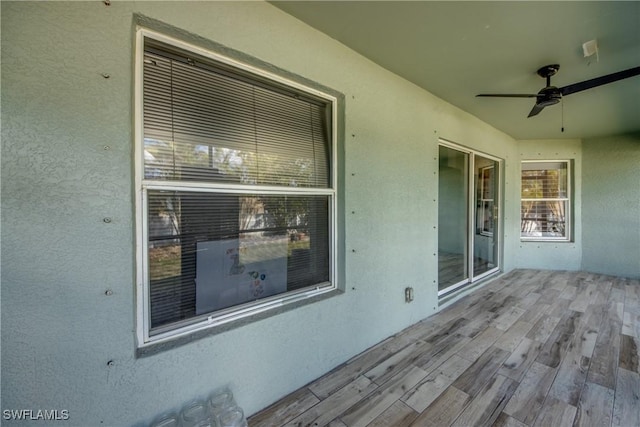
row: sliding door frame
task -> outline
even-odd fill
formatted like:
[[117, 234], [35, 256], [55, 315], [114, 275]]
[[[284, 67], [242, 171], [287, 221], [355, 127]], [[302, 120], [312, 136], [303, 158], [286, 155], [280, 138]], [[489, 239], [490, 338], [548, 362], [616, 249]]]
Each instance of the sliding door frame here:
[[[468, 155], [467, 186], [468, 190], [467, 199], [467, 247], [466, 251], [467, 257], [467, 278], [442, 290], [438, 290], [438, 297], [446, 296], [464, 287], [477, 282], [500, 271], [502, 264], [502, 254], [504, 245], [503, 232], [503, 188], [504, 160], [500, 158], [478, 150], [472, 149], [439, 137], [438, 147], [443, 146], [463, 153]], [[494, 242], [497, 237], [496, 266], [476, 276], [474, 272], [474, 248], [476, 229], [477, 192], [475, 174], [475, 156], [480, 156], [496, 162], [498, 177], [495, 190], [498, 202], [494, 204], [496, 208], [494, 219]], [[438, 210], [440, 207], [440, 195], [438, 195]], [[438, 242], [438, 251], [440, 246]]]

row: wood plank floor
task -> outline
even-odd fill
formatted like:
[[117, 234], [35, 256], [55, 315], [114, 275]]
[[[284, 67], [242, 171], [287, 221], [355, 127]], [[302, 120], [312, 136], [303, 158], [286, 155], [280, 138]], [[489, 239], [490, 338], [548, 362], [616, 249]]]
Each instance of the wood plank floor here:
[[248, 419], [250, 426], [479, 426], [640, 426], [640, 281], [581, 272], [517, 270], [499, 278], [440, 312], [387, 339]]

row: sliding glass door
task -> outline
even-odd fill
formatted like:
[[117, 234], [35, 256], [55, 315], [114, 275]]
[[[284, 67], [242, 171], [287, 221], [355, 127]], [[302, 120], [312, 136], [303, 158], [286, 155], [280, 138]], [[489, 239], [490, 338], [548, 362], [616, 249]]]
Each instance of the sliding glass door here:
[[444, 142], [439, 147], [439, 169], [438, 282], [438, 294], [444, 295], [498, 271], [499, 265], [500, 233], [499, 229], [500, 183], [500, 160], [493, 158]]
[[439, 206], [438, 221], [439, 269], [438, 273], [439, 291], [467, 281], [469, 277], [468, 258], [468, 220], [467, 216], [468, 208], [469, 180], [468, 176], [469, 154], [441, 145], [439, 149]]

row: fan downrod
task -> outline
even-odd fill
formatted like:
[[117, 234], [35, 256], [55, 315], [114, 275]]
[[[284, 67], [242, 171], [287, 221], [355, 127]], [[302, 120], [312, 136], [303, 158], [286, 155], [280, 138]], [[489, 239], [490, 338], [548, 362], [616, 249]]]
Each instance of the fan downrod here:
[[537, 74], [541, 77], [546, 79], [546, 86], [549, 87], [551, 86], [551, 76], [555, 75], [558, 71], [560, 67], [559, 64], [550, 64], [552, 65], [547, 65], [542, 67], [537, 70]]

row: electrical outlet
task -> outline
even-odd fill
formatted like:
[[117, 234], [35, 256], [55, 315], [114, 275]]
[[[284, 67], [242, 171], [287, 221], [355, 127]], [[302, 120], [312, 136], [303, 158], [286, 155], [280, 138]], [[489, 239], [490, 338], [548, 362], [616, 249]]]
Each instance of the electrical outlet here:
[[414, 291], [412, 287], [409, 287], [405, 288], [405, 302], [408, 303], [412, 302], [414, 298]]

